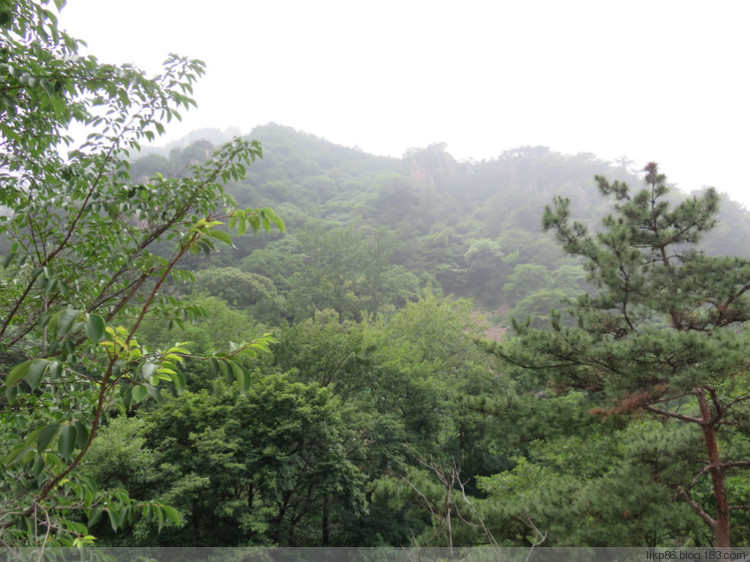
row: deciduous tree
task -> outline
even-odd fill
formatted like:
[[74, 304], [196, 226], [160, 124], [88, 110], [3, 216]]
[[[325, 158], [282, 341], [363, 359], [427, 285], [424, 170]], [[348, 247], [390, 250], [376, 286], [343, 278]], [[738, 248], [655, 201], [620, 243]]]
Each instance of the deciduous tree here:
[[[0, 268], [0, 353], [11, 358], [9, 368], [0, 367], [0, 448], [0, 540], [7, 544], [80, 544], [92, 540], [85, 525], [69, 516], [83, 509], [91, 523], [106, 513], [114, 529], [122, 527], [141, 515], [163, 521], [165, 515], [177, 518], [177, 511], [154, 504], [137, 504], [123, 493], [105, 494], [75, 472], [106, 416], [158, 394], [158, 386], [166, 384], [178, 390], [185, 384], [178, 368], [185, 350], [180, 344], [157, 351], [140, 345], [136, 337], [143, 320], [154, 313], [168, 319], [179, 313], [179, 302], [161, 297], [160, 289], [169, 277], [185, 277], [175, 267], [184, 256], [200, 251], [211, 252], [216, 242], [232, 243], [222, 224], [242, 232], [284, 225], [271, 209], [239, 209], [223, 191], [221, 182], [243, 178], [245, 167], [261, 155], [260, 144], [237, 139], [218, 149], [209, 160], [178, 179], [152, 178], [146, 183], [134, 184], [129, 173], [129, 157], [142, 143], [164, 132], [164, 124], [195, 103], [190, 97], [194, 81], [204, 72], [204, 63], [171, 55], [158, 76], [149, 79], [135, 67], [108, 65], [78, 54], [79, 42], [58, 29], [55, 13], [45, 3], [26, 0], [0, 4], [0, 191], [0, 237], [12, 241]], [[73, 146], [66, 128], [75, 121], [90, 134], [80, 146]], [[227, 361], [265, 345], [264, 340], [235, 348], [226, 356], [215, 359]], [[249, 376], [238, 363], [232, 367], [245, 387]], [[73, 150], [63, 156], [65, 145]], [[55, 0], [58, 10], [65, 1]]]

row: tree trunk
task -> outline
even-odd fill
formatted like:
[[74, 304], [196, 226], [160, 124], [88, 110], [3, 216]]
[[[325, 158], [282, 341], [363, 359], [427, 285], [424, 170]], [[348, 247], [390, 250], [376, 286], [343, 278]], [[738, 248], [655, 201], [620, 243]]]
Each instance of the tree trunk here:
[[731, 547], [730, 530], [730, 513], [725, 482], [724, 468], [721, 462], [716, 435], [716, 421], [711, 414], [710, 408], [703, 388], [696, 388], [694, 392], [697, 396], [701, 414], [703, 432], [713, 486], [713, 492], [716, 503], [716, 513], [713, 526], [715, 547]]
[[329, 523], [329, 502], [330, 498], [326, 497], [323, 502], [322, 525], [322, 546], [328, 546], [330, 541], [329, 532], [330, 534]]

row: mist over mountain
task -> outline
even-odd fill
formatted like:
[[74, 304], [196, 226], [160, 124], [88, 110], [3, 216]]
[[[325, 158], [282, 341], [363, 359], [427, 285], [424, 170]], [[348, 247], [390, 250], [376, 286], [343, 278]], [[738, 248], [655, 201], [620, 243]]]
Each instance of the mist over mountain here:
[[[673, 187], [717, 185], [745, 198], [747, 140], [740, 127], [748, 91], [743, 10], [651, 4], [605, 7], [603, 3], [487, 3], [435, 4], [213, 3], [211, 7], [155, 2], [118, 9], [80, 0], [72, 17], [109, 47], [99, 55], [61, 28], [65, 0], [0, 2], [0, 408], [0, 544], [7, 552], [102, 557], [165, 558], [161, 547], [200, 547], [208, 559], [330, 558], [330, 551], [279, 551], [283, 547], [345, 547], [336, 553], [359, 558], [356, 547], [392, 547], [362, 552], [361, 559], [529, 559], [548, 547], [639, 547], [626, 557], [699, 560], [740, 559], [750, 544], [750, 220], [744, 208], [709, 186], [689, 195]], [[145, 70], [165, 44], [208, 56], [200, 60], [170, 53], [159, 71]], [[309, 132], [269, 122], [245, 134], [236, 125], [276, 119]], [[613, 555], [588, 549], [571, 552], [578, 559]], [[140, 150], [159, 135], [165, 142], [195, 128], [180, 140]], [[655, 40], [637, 40], [644, 24]], [[129, 547], [118, 554], [98, 547]], [[181, 119], [200, 100], [201, 110]]]
[[[245, 181], [227, 185], [227, 189], [242, 205], [271, 206], [285, 218], [288, 234], [238, 240], [236, 251], [225, 251], [200, 266], [234, 267], [269, 279], [278, 301], [289, 297], [290, 284], [309, 255], [300, 241], [344, 228], [363, 244], [390, 239], [390, 259], [395, 267], [413, 276], [413, 288], [428, 282], [445, 293], [473, 299], [478, 306], [541, 319], [563, 298], [585, 288], [585, 274], [541, 228], [541, 215], [556, 195], [572, 199], [574, 214], [595, 226], [606, 210], [593, 178], [599, 174], [641, 188], [642, 176], [625, 158], [615, 162], [603, 161], [591, 153], [563, 154], [542, 146], [528, 146], [506, 151], [491, 160], [458, 162], [441, 143], [410, 149], [400, 158], [376, 156], [274, 123], [255, 128], [247, 137], [261, 142], [264, 156], [250, 167]], [[229, 140], [236, 130], [202, 129], [133, 163], [133, 175], [144, 182], [153, 173], [178, 174], [191, 163], [205, 159], [217, 143]], [[719, 224], [702, 243], [709, 254], [749, 256], [750, 216], [741, 205], [726, 198], [722, 201]], [[285, 308], [284, 316], [292, 318], [302, 313]], [[343, 257], [343, 263], [358, 263], [353, 255]], [[688, 196], [675, 190], [672, 196], [679, 200]]]

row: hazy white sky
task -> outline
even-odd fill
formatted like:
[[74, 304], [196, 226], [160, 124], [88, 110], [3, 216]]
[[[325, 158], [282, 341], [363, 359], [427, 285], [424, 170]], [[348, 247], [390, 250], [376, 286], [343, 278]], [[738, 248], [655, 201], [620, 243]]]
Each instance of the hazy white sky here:
[[639, 168], [652, 159], [685, 192], [713, 184], [750, 208], [750, 2], [746, 0], [466, 0], [449, 2], [440, 0], [202, 0], [69, 0], [61, 16], [61, 27], [89, 43], [90, 52], [107, 62], [131, 62], [153, 73], [170, 51], [205, 60], [209, 70], [195, 91], [199, 107], [167, 131], [171, 140], [199, 127], [235, 127], [246, 133], [256, 125], [274, 122], [377, 154], [400, 155], [408, 148], [442, 141], [457, 159], [491, 159], [509, 148], [539, 144], [564, 153], [589, 152], [608, 160], [627, 155]]

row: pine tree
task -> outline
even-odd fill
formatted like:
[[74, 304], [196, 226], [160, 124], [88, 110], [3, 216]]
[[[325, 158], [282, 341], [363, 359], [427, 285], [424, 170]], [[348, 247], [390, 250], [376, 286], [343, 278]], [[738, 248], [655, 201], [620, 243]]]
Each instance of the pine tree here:
[[[594, 290], [569, 302], [573, 323], [563, 323], [561, 313], [552, 311], [549, 330], [538, 330], [515, 322], [517, 337], [498, 351], [509, 362], [542, 372], [547, 385], [562, 393], [569, 389], [583, 389], [605, 402], [602, 414], [653, 415], [666, 421], [693, 424], [702, 434], [702, 451], [695, 451], [702, 465], [693, 478], [674, 490], [711, 529], [716, 547], [731, 545], [730, 512], [739, 506], [731, 506], [726, 479], [738, 468], [750, 466], [750, 461], [734, 457], [738, 448], [723, 445], [724, 435], [747, 444], [748, 434], [745, 420], [748, 414], [750, 341], [743, 327], [750, 318], [750, 261], [741, 258], [706, 256], [697, 246], [703, 233], [715, 226], [720, 197], [713, 188], [675, 205], [670, 202], [664, 177], [653, 162], [646, 167], [645, 188], [633, 194], [627, 184], [597, 176], [599, 192], [613, 200], [613, 212], [603, 219], [601, 228], [591, 234], [583, 223], [570, 220], [570, 200], [559, 198], [546, 208], [543, 220], [544, 229], [553, 231], [566, 253], [581, 258]], [[701, 500], [699, 490], [706, 485], [709, 478], [711, 493]]]

